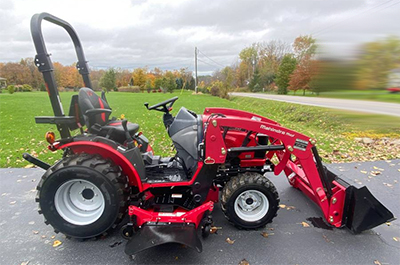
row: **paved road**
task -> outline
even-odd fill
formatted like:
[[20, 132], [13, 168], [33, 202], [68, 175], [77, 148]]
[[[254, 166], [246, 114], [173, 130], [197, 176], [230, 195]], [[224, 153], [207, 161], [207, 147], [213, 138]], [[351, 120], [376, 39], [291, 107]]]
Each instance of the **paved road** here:
[[354, 111], [388, 115], [400, 117], [400, 104], [371, 101], [357, 100], [338, 99], [326, 98], [306, 97], [283, 95], [276, 95], [256, 93], [241, 93], [235, 92], [230, 94], [235, 96], [239, 96], [257, 98], [287, 102], [306, 105], [316, 106], [337, 109], [349, 110]]
[[[235, 229], [225, 219], [217, 205], [213, 213], [216, 225], [223, 229], [203, 241], [203, 254], [174, 244], [169, 244], [150, 249], [138, 254], [132, 259], [123, 253], [125, 242], [116, 231], [103, 240], [81, 242], [66, 239], [63, 235], [54, 233], [51, 227], [44, 225], [42, 216], [37, 213], [37, 207], [34, 201], [36, 185], [44, 171], [40, 169], [0, 169], [0, 264], [21, 264], [29, 261], [29, 265], [42, 264], [166, 264], [237, 264], [245, 258], [251, 265], [260, 264], [400, 264], [400, 241], [395, 241], [392, 237], [400, 237], [400, 221], [393, 221], [390, 226], [384, 225], [358, 235], [353, 235], [346, 229], [336, 229], [330, 230], [313, 227], [304, 227], [300, 224], [310, 217], [321, 217], [321, 211], [299, 191], [290, 187], [283, 176], [270, 176], [271, 181], [276, 185], [280, 195], [281, 203], [295, 208], [278, 210], [278, 216], [266, 228], [256, 231], [243, 231]], [[400, 160], [330, 165], [338, 172], [348, 175], [348, 181], [366, 184], [374, 195], [390, 209], [396, 216], [400, 216], [400, 197], [399, 178]], [[384, 169], [381, 175], [371, 178], [359, 171], [372, 171], [374, 166]], [[62, 245], [53, 248], [54, 239], [62, 241]], [[236, 241], [231, 245], [225, 241], [227, 237]], [[260, 234], [263, 230], [269, 234], [267, 239]]]

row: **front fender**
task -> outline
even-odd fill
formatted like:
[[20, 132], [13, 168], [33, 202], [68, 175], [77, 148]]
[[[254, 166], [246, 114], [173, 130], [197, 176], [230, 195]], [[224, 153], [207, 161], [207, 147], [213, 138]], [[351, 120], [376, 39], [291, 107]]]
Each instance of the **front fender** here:
[[139, 190], [139, 192], [143, 191], [142, 183], [139, 175], [136, 170], [126, 157], [124, 156], [116, 150], [109, 146], [103, 143], [87, 141], [79, 141], [77, 142], [72, 142], [61, 146], [57, 149], [63, 149], [68, 148], [75, 153], [80, 153], [97, 154], [104, 158], [107, 158], [113, 161], [116, 165], [120, 166], [123, 172], [127, 175], [129, 182], [129, 186], [136, 186]]

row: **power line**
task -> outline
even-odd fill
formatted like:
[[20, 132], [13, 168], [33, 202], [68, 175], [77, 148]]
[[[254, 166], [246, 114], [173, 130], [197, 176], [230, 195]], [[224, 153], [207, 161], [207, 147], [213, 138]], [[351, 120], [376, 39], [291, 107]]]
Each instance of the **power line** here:
[[198, 50], [199, 52], [210, 60], [216, 64], [220, 66], [225, 67], [225, 65], [219, 63], [212, 59], [208, 56], [203, 53], [202, 51]]
[[210, 66], [215, 67], [220, 67], [206, 62], [202, 60], [197, 58], [197, 60]]
[[[379, 7], [395, 0], [389, 0], [371, 7], [360, 12], [354, 15], [336, 23], [319, 30], [316, 31], [311, 34], [311, 35], [316, 36], [322, 33], [326, 30], [336, 26], [343, 23], [355, 17], [365, 13], [369, 11]], [[394, 4], [396, 4], [400, 3], [400, 2], [398, 2]], [[388, 7], [390, 6], [386, 6], [385, 8]], [[389, 5], [391, 6], [393, 5]]]

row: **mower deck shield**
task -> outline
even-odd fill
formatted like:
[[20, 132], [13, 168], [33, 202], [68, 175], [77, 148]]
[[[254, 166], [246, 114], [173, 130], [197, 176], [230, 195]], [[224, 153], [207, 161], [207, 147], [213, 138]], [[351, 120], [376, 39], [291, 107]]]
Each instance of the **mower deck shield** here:
[[146, 249], [160, 245], [168, 243], [177, 243], [185, 245], [199, 252], [202, 252], [202, 244], [198, 236], [196, 228], [194, 224], [176, 223], [159, 223], [157, 224], [147, 224], [143, 225], [141, 229], [127, 242], [125, 249], [125, 253], [128, 255], [133, 255]]
[[343, 224], [348, 228], [355, 234], [361, 233], [363, 231], [370, 229], [387, 222], [391, 221], [395, 219], [393, 213], [390, 211], [372, 195], [368, 188], [364, 186], [359, 188], [349, 185], [346, 190], [346, 198], [344, 206], [343, 220]]

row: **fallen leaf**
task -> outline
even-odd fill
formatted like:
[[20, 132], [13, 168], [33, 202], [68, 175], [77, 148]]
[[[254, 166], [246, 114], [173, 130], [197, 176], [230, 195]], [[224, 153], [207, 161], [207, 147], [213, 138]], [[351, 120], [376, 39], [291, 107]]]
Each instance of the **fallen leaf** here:
[[310, 226], [307, 222], [303, 222], [301, 223], [303, 227], [310, 227]]
[[222, 227], [216, 227], [214, 226], [210, 228], [210, 234], [216, 234], [218, 230], [222, 229]]
[[55, 237], [55, 235], [53, 235], [52, 234], [51, 239], [54, 239]]
[[10, 202], [10, 205], [14, 205], [16, 202], [17, 201], [14, 201]]
[[38, 234], [40, 232], [35, 230], [34, 229], [33, 234]]
[[364, 174], [367, 174], [369, 172], [361, 170], [360, 172]]
[[31, 164], [28, 165], [27, 165], [23, 168], [33, 168], [35, 166]]
[[286, 209], [289, 210], [295, 209], [295, 207], [293, 206], [287, 206]]
[[232, 240], [228, 237], [226, 240], [227, 243], [232, 245], [233, 243], [234, 245], [235, 240]]
[[378, 260], [374, 260], [374, 264], [377, 265], [382, 265]]
[[386, 222], [387, 227], [388, 226], [391, 226], [391, 223], [390, 222]]
[[371, 174], [374, 176], [380, 175], [382, 173], [379, 171], [371, 171]]
[[325, 235], [323, 233], [322, 237], [324, 238], [326, 242], [330, 243], [331, 242], [329, 238]]
[[46, 235], [42, 235], [41, 237], [42, 239], [46, 238]]
[[279, 207], [282, 208], [286, 208], [286, 205], [284, 204], [280, 204]]
[[241, 260], [238, 264], [239, 265], [250, 265], [250, 263], [245, 259]]
[[21, 182], [23, 180], [18, 179], [20, 180], [17, 180], [17, 183]]
[[268, 238], [269, 234], [266, 232], [262, 232], [261, 235], [266, 238]]
[[33, 221], [31, 221], [27, 224], [32, 225], [36, 223]]
[[27, 265], [31, 262], [29, 261], [25, 261], [20, 264], [21, 265]]
[[57, 240], [56, 239], [53, 243], [53, 247], [56, 247], [61, 245], [63, 243], [61, 241]]
[[393, 239], [394, 241], [399, 242], [399, 238], [397, 237], [393, 237]]

